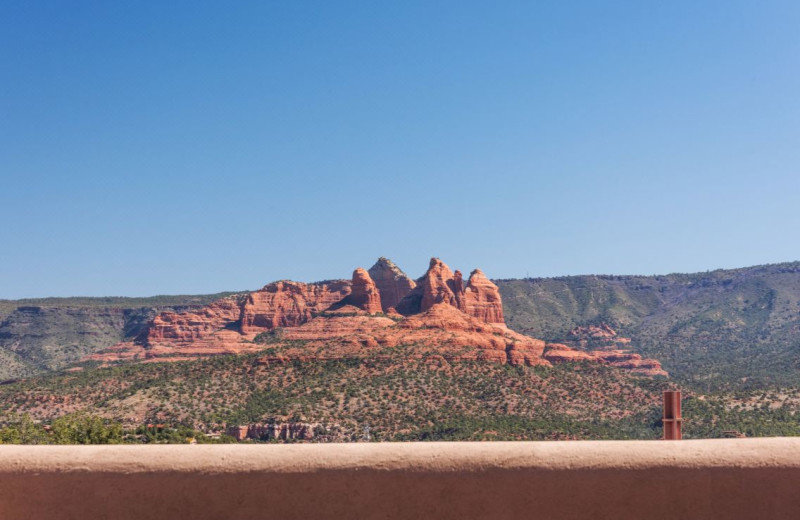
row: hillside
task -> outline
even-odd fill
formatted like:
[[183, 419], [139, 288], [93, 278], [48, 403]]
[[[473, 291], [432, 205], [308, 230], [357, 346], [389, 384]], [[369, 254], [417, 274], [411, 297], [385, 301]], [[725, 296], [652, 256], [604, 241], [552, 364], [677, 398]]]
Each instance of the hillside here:
[[0, 380], [29, 376], [61, 368], [77, 361], [91, 353], [139, 334], [158, 313], [169, 310], [179, 312], [200, 307], [232, 293], [221, 293], [209, 295], [175, 296], [157, 296], [146, 298], [125, 298], [121, 297], [101, 298], [82, 297], [70, 298], [50, 298], [15, 300], [0, 300]]
[[[800, 385], [800, 262], [701, 273], [654, 276], [582, 276], [502, 280], [495, 280], [501, 295], [505, 322], [511, 329], [553, 343], [575, 344], [569, 332], [579, 326], [607, 324], [632, 341], [629, 348], [645, 357], [658, 359], [676, 382], [706, 391]], [[160, 311], [180, 312], [197, 309], [225, 295], [156, 297], [149, 299], [89, 298], [0, 301], [0, 379], [20, 377], [62, 368], [88, 354], [104, 349], [122, 341], [132, 341]]]
[[197, 357], [266, 352], [265, 361], [270, 362], [368, 359], [375, 355], [396, 359], [398, 350], [407, 353], [403, 361], [435, 358], [451, 362], [474, 361], [522, 366], [547, 366], [568, 362], [593, 363], [608, 365], [651, 377], [668, 376], [656, 359], [644, 359], [617, 342], [597, 349], [573, 348], [564, 344], [552, 344], [515, 332], [505, 325], [500, 289], [477, 268], [465, 279], [459, 270], [452, 271], [441, 259], [432, 258], [425, 274], [414, 282], [387, 258], [380, 258], [369, 270], [357, 267], [350, 278], [313, 283], [282, 281], [273, 282], [256, 291], [222, 298], [198, 309], [179, 313], [166, 311], [156, 315], [139, 336], [86, 356], [84, 360], [104, 363], [178, 361]]
[[502, 296], [508, 325], [515, 330], [551, 341], [570, 342], [570, 331], [578, 326], [608, 324], [632, 339], [630, 347], [644, 356], [658, 359], [676, 381], [707, 391], [734, 388], [800, 385], [800, 262], [692, 274], [676, 274], [661, 276], [578, 276], [546, 279], [496, 280]]
[[[509, 440], [588, 439], [655, 439], [660, 437], [660, 393], [669, 383], [596, 363], [574, 363], [532, 367], [470, 361], [449, 361], [434, 357], [415, 359], [412, 344], [387, 357], [383, 351], [367, 358], [310, 361], [266, 362], [263, 353], [215, 356], [174, 363], [146, 363], [99, 367], [87, 365], [81, 370], [50, 374], [0, 386], [0, 417], [12, 418], [17, 414], [29, 414], [34, 420], [46, 423], [75, 412], [85, 412], [117, 422], [127, 430], [141, 431], [148, 424], [164, 424], [169, 442], [186, 442], [180, 431], [198, 430], [212, 435], [230, 431], [232, 426], [286, 425], [312, 431], [312, 442], [383, 440]], [[684, 392], [685, 438], [721, 437], [733, 429], [751, 436], [800, 435], [800, 390], [708, 395]]]
[[[800, 435], [800, 388], [797, 363], [800, 263], [696, 274], [650, 277], [600, 276], [490, 281], [477, 269], [466, 280], [435, 258], [422, 278], [410, 280], [391, 262], [382, 258], [370, 270], [355, 269], [352, 278], [308, 284], [280, 281], [251, 292], [159, 301], [163, 306], [125, 308], [126, 301], [71, 301], [9, 306], [2, 325], [32, 361], [36, 353], [52, 363], [35, 366], [52, 373], [0, 385], [0, 413], [7, 418], [25, 414], [45, 423], [75, 412], [94, 413], [138, 432], [149, 423], [210, 433], [237, 432], [263, 440], [281, 436], [318, 441], [389, 440], [658, 438], [660, 390], [678, 385], [685, 390], [686, 437], [716, 437], [731, 429], [752, 435]], [[10, 359], [5, 370], [29, 370], [32, 365]], [[59, 349], [59, 335], [81, 348]], [[670, 378], [665, 380], [657, 360], [662, 360]]]
[[382, 351], [363, 359], [269, 363], [257, 354], [220, 356], [176, 363], [130, 364], [43, 376], [0, 387], [0, 413], [28, 413], [38, 420], [48, 420], [82, 409], [118, 420], [128, 428], [147, 423], [189, 424], [203, 431], [222, 432], [232, 424], [299, 422], [319, 425], [340, 440], [359, 440], [367, 426], [375, 440], [610, 438], [622, 437], [645, 438], [658, 436], [658, 402], [661, 383], [598, 364], [567, 364], [546, 368], [463, 361], [448, 362], [440, 358], [414, 359], [412, 346], [397, 348], [391, 356]]

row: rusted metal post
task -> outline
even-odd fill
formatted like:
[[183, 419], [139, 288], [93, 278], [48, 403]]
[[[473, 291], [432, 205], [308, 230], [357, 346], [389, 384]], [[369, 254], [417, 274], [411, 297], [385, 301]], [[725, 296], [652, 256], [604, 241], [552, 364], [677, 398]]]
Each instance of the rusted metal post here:
[[681, 398], [681, 392], [673, 390], [663, 391], [663, 440], [682, 440], [682, 435]]

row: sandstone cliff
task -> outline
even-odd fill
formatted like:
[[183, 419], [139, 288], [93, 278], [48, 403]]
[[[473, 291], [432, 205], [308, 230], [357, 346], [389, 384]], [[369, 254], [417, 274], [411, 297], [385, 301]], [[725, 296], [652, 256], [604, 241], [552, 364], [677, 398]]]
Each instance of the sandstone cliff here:
[[178, 313], [174, 312], [163, 312], [155, 316], [152, 322], [141, 339], [146, 343], [177, 342], [190, 342], [204, 337], [238, 322], [241, 311], [241, 297], [228, 297], [216, 301], [200, 309]]
[[416, 284], [398, 267], [390, 260], [384, 257], [380, 257], [377, 261], [368, 271], [369, 276], [371, 277], [377, 287], [380, 294], [381, 302], [383, 311], [386, 312], [395, 307], [399, 301], [405, 297], [415, 288]]
[[382, 302], [382, 296], [377, 286], [367, 271], [362, 268], [358, 268], [353, 272], [351, 284], [351, 293], [343, 301], [360, 309], [369, 313], [378, 313], [383, 311]]
[[482, 321], [489, 323], [505, 324], [501, 298], [498, 287], [488, 279], [480, 269], [475, 269], [470, 275], [465, 291], [464, 301], [466, 313]]
[[427, 273], [417, 282], [417, 287], [398, 303], [396, 308], [399, 313], [407, 316], [426, 311], [438, 303], [446, 303], [479, 320], [484, 322], [504, 325], [502, 301], [498, 288], [478, 269], [474, 269], [465, 287], [462, 274], [458, 269], [454, 272], [443, 262], [437, 258], [432, 258]]
[[300, 325], [311, 319], [315, 313], [321, 312], [345, 298], [351, 291], [351, 282], [344, 279], [326, 283], [310, 284], [287, 281], [274, 282], [257, 291], [250, 293], [241, 309], [241, 333], [246, 336], [252, 335], [279, 327], [291, 327]]
[[219, 354], [255, 352], [267, 349], [273, 352], [260, 358], [262, 364], [317, 360], [402, 356], [406, 358], [451, 361], [483, 361], [530, 366], [573, 361], [606, 363], [650, 375], [660, 373], [656, 362], [619, 351], [590, 353], [559, 344], [546, 346], [545, 342], [510, 330], [504, 324], [502, 302], [497, 286], [478, 269], [474, 270], [465, 284], [460, 270], [452, 271], [441, 259], [433, 258], [425, 275], [414, 283], [387, 259], [381, 258], [369, 271], [357, 267], [351, 279], [309, 284], [289, 281], [277, 281], [246, 295], [221, 299], [201, 309], [182, 313], [161, 313], [154, 318], [149, 328], [133, 342], [120, 343], [89, 358], [100, 361], [168, 361]]

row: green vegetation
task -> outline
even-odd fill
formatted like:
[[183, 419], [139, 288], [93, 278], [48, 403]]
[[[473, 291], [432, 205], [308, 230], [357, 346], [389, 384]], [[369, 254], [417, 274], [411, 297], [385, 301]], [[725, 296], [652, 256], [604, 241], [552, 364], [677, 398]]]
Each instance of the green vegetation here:
[[238, 292], [221, 292], [221, 293], [202, 295], [159, 295], [147, 297], [63, 297], [33, 298], [13, 300], [0, 299], [0, 316], [7, 314], [20, 307], [61, 308], [102, 308], [131, 309], [147, 307], [167, 307], [202, 306], [224, 297], [240, 293]]
[[569, 342], [568, 332], [576, 326], [607, 323], [632, 340], [631, 347], [642, 356], [656, 358], [681, 386], [703, 392], [718, 392], [800, 385], [800, 262], [692, 274], [674, 274], [662, 276], [580, 276], [546, 279], [502, 280], [497, 282], [503, 297], [506, 320], [511, 328], [552, 342]]
[[11, 415], [0, 429], [0, 443], [11, 444], [117, 444], [123, 442], [123, 430], [119, 423], [97, 416], [88, 415], [83, 413], [74, 413], [58, 417], [49, 424], [35, 423], [28, 414], [16, 415]]
[[[412, 345], [375, 351], [375, 357], [303, 362], [267, 363], [260, 356], [280, 354], [281, 346], [276, 344], [259, 354], [225, 356], [174, 363], [123, 364], [105, 368], [87, 366], [81, 371], [44, 376], [0, 386], [0, 417], [9, 417], [0, 433], [3, 442], [47, 443], [116, 442], [222, 442], [227, 426], [236, 425], [301, 422], [315, 424], [316, 441], [363, 441], [367, 430], [371, 441], [441, 440], [652, 439], [660, 438], [660, 393], [670, 382], [636, 377], [625, 371], [595, 364], [565, 364], [552, 367], [519, 367], [481, 362], [446, 362], [440, 358], [416, 359]], [[777, 388], [769, 390], [742, 390], [732, 393], [704, 394], [688, 391], [684, 404], [686, 438], [719, 437], [731, 429], [750, 435], [800, 435], [800, 389]]]
[[126, 364], [105, 368], [87, 367], [83, 371], [45, 376], [0, 386], [0, 415], [27, 414], [46, 425], [65, 415], [80, 412], [98, 414], [132, 431], [143, 424], [181, 425], [211, 434], [224, 433], [227, 426], [256, 423], [303, 422], [318, 424], [324, 433], [319, 440], [358, 441], [369, 427], [371, 440], [396, 440], [434, 438], [537, 439], [572, 438], [654, 438], [659, 434], [653, 418], [658, 409], [662, 382], [629, 376], [626, 372], [598, 365], [562, 365], [551, 368], [510, 366], [483, 362], [451, 362], [407, 357], [413, 346], [397, 347], [388, 359], [386, 350], [376, 351], [374, 358], [263, 364], [258, 355], [226, 356], [175, 363]]
[[18, 415], [13, 414], [0, 424], [0, 444], [52, 444], [56, 445], [79, 444], [131, 444], [152, 443], [183, 444], [191, 442], [204, 443], [217, 443], [234, 442], [233, 438], [224, 435], [217, 438], [211, 438], [185, 425], [142, 425], [134, 429], [124, 430], [121, 423], [100, 416], [77, 412], [58, 417], [48, 423], [35, 421], [27, 414]]
[[[374, 440], [635, 439], [660, 437], [660, 393], [667, 383], [684, 389], [685, 437], [720, 437], [733, 430], [751, 436], [800, 434], [800, 262], [687, 275], [645, 276], [593, 276], [498, 281], [509, 327], [552, 342], [570, 342], [569, 331], [578, 326], [607, 323], [632, 340], [630, 348], [646, 357], [658, 359], [671, 374], [669, 382], [634, 377], [627, 372], [591, 364], [535, 368], [433, 359], [415, 345], [374, 349], [374, 358], [280, 363], [283, 351], [303, 344], [283, 341], [281, 329], [254, 338], [264, 349], [260, 354], [218, 357], [175, 363], [130, 364], [101, 368], [85, 363], [79, 372], [57, 372], [88, 353], [136, 336], [156, 311], [194, 308], [222, 296], [89, 299], [84, 298], [0, 301], [0, 380], [24, 376], [30, 379], [0, 385], [0, 441], [30, 443], [97, 442], [220, 442], [227, 425], [287, 422], [314, 423], [318, 441], [347, 441]], [[326, 345], [309, 354], [322, 357]]]
[[52, 298], [17, 300], [0, 300], [0, 381], [28, 376], [60, 369], [96, 351], [126, 340], [131, 340], [144, 330], [147, 324], [159, 311], [182, 311], [200, 307], [220, 298], [235, 293], [220, 293], [211, 295], [187, 296], [157, 296], [146, 298], [123, 298], [119, 297], [99, 298]]

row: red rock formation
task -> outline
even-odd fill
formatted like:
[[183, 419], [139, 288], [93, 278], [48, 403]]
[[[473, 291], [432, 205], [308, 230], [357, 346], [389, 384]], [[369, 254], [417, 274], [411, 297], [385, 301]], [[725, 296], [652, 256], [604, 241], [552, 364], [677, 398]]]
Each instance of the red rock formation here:
[[470, 315], [482, 321], [489, 323], [504, 324], [504, 318], [502, 304], [502, 299], [498, 287], [489, 280], [480, 269], [474, 269], [470, 275], [465, 291], [464, 301], [465, 312]]
[[[497, 288], [480, 270], [474, 270], [465, 286], [460, 270], [453, 272], [441, 260], [434, 258], [416, 287], [387, 259], [380, 259], [373, 268], [380, 284], [364, 269], [355, 269], [352, 279], [310, 284], [286, 281], [275, 282], [246, 295], [222, 299], [198, 311], [183, 313], [162, 313], [155, 318], [146, 335], [135, 342], [122, 343], [89, 357], [98, 361], [173, 361], [201, 356], [262, 351], [268, 347], [271, 353], [259, 359], [255, 366], [286, 362], [352, 358], [429, 359], [440, 367], [454, 361], [485, 361], [529, 366], [572, 361], [602, 362], [648, 375], [665, 375], [658, 362], [620, 350], [584, 351], [560, 344], [550, 344], [512, 331], [504, 325], [501, 297]], [[615, 331], [601, 328], [601, 337], [614, 343]], [[388, 303], [396, 302], [397, 313]]]
[[668, 373], [664, 370], [659, 362], [653, 359], [643, 359], [641, 355], [624, 350], [596, 350], [591, 352], [592, 355], [606, 362], [612, 366], [628, 370], [632, 372], [651, 377], [656, 376], [662, 376], [667, 377]]
[[567, 362], [592, 361], [597, 361], [598, 358], [586, 352], [574, 349], [564, 344], [553, 343], [547, 345], [546, 351], [544, 353], [544, 358], [550, 362], [555, 364]]
[[432, 258], [427, 272], [419, 281], [417, 288], [399, 302], [396, 308], [399, 313], [407, 316], [428, 310], [436, 303], [444, 302], [486, 323], [504, 324], [502, 301], [498, 288], [479, 269], [475, 269], [471, 274], [466, 287], [464, 287], [462, 275], [458, 270], [453, 273], [447, 265], [437, 258]]
[[360, 309], [369, 313], [379, 313], [383, 311], [381, 300], [381, 295], [376, 285], [366, 270], [362, 268], [357, 268], [353, 273], [351, 285], [351, 293], [343, 301]]
[[218, 300], [198, 310], [180, 313], [164, 312], [157, 315], [143, 337], [139, 338], [140, 342], [148, 343], [171, 342], [191, 342], [234, 324], [239, 320], [241, 301], [241, 297], [233, 296]]
[[376, 263], [367, 271], [379, 290], [383, 312], [388, 312], [397, 305], [399, 301], [408, 295], [416, 286], [415, 282], [412, 280], [390, 260], [384, 257], [380, 257]]
[[278, 354], [265, 357], [261, 362], [266, 365], [285, 362], [292, 359], [311, 360], [367, 357], [378, 355], [390, 356], [393, 352], [400, 353], [403, 357], [416, 359], [438, 356], [450, 361], [488, 361], [518, 365], [549, 365], [542, 355], [545, 345], [543, 341], [522, 335], [503, 327], [484, 323], [441, 301], [422, 313], [397, 321], [390, 318], [370, 316], [365, 313], [353, 315], [354, 307], [340, 309], [350, 312], [327, 312], [299, 327], [284, 329], [282, 339], [295, 342]]
[[455, 285], [454, 274], [446, 264], [437, 258], [432, 258], [428, 269], [420, 284], [422, 295], [420, 306], [420, 312], [425, 312], [436, 304], [443, 302], [458, 308], [458, 302], [454, 290]]
[[311, 440], [314, 436], [314, 430], [319, 424], [293, 422], [291, 423], [263, 424], [252, 424], [245, 426], [234, 426], [227, 428], [226, 433], [239, 441], [247, 439], [265, 440], [280, 439], [286, 440], [290, 439], [305, 440]]
[[300, 325], [311, 319], [315, 313], [324, 311], [350, 294], [352, 282], [345, 280], [338, 280], [334, 282], [309, 284], [287, 281], [280, 281], [269, 284], [262, 289], [249, 294], [242, 308], [241, 319], [241, 333], [250, 336], [279, 327], [291, 327]]
[[448, 283], [449, 288], [452, 290], [455, 300], [454, 306], [460, 310], [466, 312], [465, 292], [464, 291], [463, 276], [460, 270], [456, 270], [453, 274], [452, 282]]
[[630, 338], [618, 336], [617, 332], [611, 327], [604, 323], [597, 325], [580, 326], [575, 328], [569, 332], [570, 342], [578, 345], [582, 348], [618, 348], [623, 347], [630, 343]]
[[588, 337], [598, 339], [609, 339], [617, 337], [617, 332], [607, 324], [603, 323], [597, 325], [579, 326], [569, 332], [570, 336], [582, 338]]

